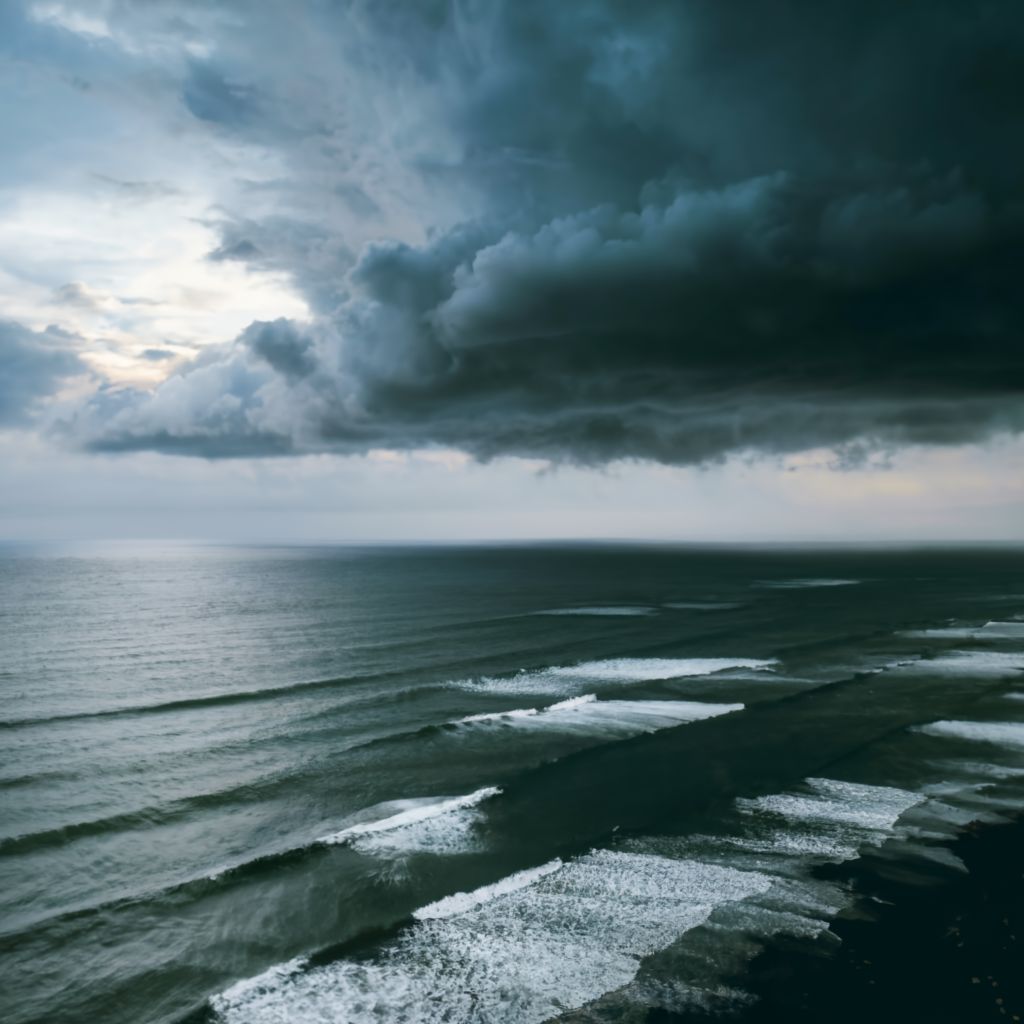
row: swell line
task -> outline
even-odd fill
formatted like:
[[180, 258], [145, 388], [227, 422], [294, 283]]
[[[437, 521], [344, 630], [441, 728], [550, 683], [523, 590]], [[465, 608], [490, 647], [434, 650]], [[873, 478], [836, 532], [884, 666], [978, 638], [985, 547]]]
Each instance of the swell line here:
[[266, 700], [298, 692], [329, 688], [338, 684], [356, 682], [376, 677], [352, 676], [302, 682], [284, 686], [180, 699], [160, 703], [63, 714], [16, 719], [0, 720], [0, 729], [9, 729], [67, 721], [139, 716], [199, 708], [235, 704], [258, 700]]

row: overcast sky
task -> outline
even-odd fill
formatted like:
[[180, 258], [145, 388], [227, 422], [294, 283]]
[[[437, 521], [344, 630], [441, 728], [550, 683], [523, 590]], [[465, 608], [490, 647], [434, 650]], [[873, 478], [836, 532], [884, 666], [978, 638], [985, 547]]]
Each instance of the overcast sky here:
[[732, 540], [1024, 539], [1024, 176], [1024, 9], [1017, 0], [770, 0], [750, 5], [708, 0], [507, 0], [280, 0], [87, 0], [7, 3], [0, 16], [0, 539], [161, 537], [252, 540], [458, 539], [548, 537]]

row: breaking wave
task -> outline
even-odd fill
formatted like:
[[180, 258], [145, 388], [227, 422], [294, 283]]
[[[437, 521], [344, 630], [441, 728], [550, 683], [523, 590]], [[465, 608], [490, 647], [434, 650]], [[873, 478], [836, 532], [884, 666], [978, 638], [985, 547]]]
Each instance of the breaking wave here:
[[856, 579], [834, 578], [795, 578], [793, 579], [771, 580], [758, 581], [755, 585], [767, 589], [801, 589], [846, 586], [858, 584], [864, 581]]
[[1017, 749], [1024, 749], [1024, 723], [963, 721], [944, 720], [917, 727], [918, 732], [939, 737], [949, 737], [971, 741], [977, 741], [1000, 745]]
[[[537, 1024], [605, 996], [636, 1005], [666, 1004], [665, 985], [654, 985], [645, 965], [671, 945], [675, 964], [688, 963], [687, 985], [676, 985], [670, 1000], [678, 1004], [721, 998], [724, 971], [757, 952], [759, 942], [778, 934], [813, 936], [827, 929], [829, 920], [850, 899], [840, 886], [811, 878], [809, 867], [823, 859], [851, 859], [862, 845], [879, 845], [895, 835], [894, 826], [903, 813], [926, 798], [908, 791], [815, 778], [806, 781], [804, 791], [737, 801], [741, 825], [739, 835], [635, 838], [614, 849], [596, 849], [567, 862], [555, 859], [468, 892], [456, 893], [418, 909], [411, 924], [370, 958], [346, 959], [309, 968], [294, 960], [230, 988], [210, 1001], [217, 1020], [227, 1024], [288, 1024], [302, 1020], [343, 1020], [350, 1024], [393, 1019], [415, 1024], [437, 1021]], [[774, 841], [789, 830], [790, 842]], [[700, 930], [690, 949], [686, 941]]]
[[451, 685], [467, 690], [517, 694], [571, 693], [589, 685], [602, 686], [663, 681], [680, 678], [706, 676], [732, 669], [769, 670], [776, 664], [776, 659], [712, 657], [708, 658], [618, 658], [584, 662], [568, 666], [556, 666], [536, 671], [523, 671], [512, 677], [485, 677], [481, 679], [457, 681]]
[[583, 606], [577, 607], [546, 609], [534, 612], [531, 614], [546, 616], [558, 616], [631, 617], [652, 615], [657, 613], [657, 608], [650, 606]]
[[606, 731], [631, 733], [646, 732], [742, 710], [745, 706], [740, 703], [713, 703], [677, 700], [598, 700], [592, 693], [561, 701], [544, 708], [530, 708], [471, 715], [458, 720], [454, 725], [502, 724], [517, 727], [554, 729], [599, 734]]

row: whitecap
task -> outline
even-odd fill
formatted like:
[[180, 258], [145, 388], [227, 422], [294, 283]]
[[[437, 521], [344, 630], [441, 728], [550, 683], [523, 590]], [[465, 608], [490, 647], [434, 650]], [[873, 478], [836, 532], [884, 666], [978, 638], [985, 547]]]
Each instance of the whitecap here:
[[906, 632], [902, 635], [918, 638], [941, 639], [1024, 639], [1024, 622], [990, 621], [980, 626], [965, 626], [934, 628]]
[[855, 579], [835, 578], [795, 578], [791, 579], [756, 581], [755, 586], [770, 589], [797, 589], [844, 586], [859, 584], [864, 581]]
[[479, 819], [479, 805], [502, 792], [498, 787], [489, 786], [463, 796], [428, 798], [390, 803], [380, 807], [392, 809], [400, 805], [402, 809], [380, 818], [371, 818], [317, 839], [317, 843], [325, 845], [351, 845], [363, 852], [422, 852], [451, 853], [473, 848], [473, 832]]
[[464, 725], [498, 724], [533, 730], [542, 729], [598, 735], [605, 734], [633, 735], [718, 716], [745, 709], [743, 703], [717, 703], [675, 700], [598, 700], [593, 693], [560, 701], [545, 708], [531, 708], [466, 716], [453, 724]]
[[656, 614], [657, 609], [650, 606], [585, 606], [539, 610], [530, 614], [534, 615], [551, 616], [635, 617]]
[[582, 1005], [629, 982], [637, 973], [641, 958], [666, 947], [684, 933], [706, 921], [716, 906], [766, 891], [773, 884], [767, 876], [689, 860], [674, 860], [656, 855], [599, 850], [565, 864], [552, 862], [493, 885], [482, 900], [466, 899], [443, 906], [444, 913], [420, 919], [372, 960], [345, 960], [266, 982], [234, 986], [210, 1002], [222, 1022], [252, 1024], [342, 1020], [355, 1024], [393, 1020], [413, 1024], [439, 1021], [486, 1021], [490, 1024], [537, 1024]]
[[540, 713], [540, 709], [532, 708], [512, 709], [508, 711], [480, 713], [468, 715], [456, 720], [450, 724], [459, 725], [501, 720], [532, 717]]
[[653, 731], [681, 724], [698, 721], [743, 710], [745, 705], [738, 703], [713, 703], [686, 701], [638, 700], [619, 700], [597, 701], [591, 700], [568, 707], [552, 707], [536, 719], [530, 721], [529, 726], [546, 727], [592, 733], [604, 732], [633, 734]]
[[622, 658], [585, 662], [570, 666], [561, 666], [546, 670], [548, 674], [560, 679], [577, 679], [589, 681], [613, 683], [643, 682], [710, 675], [730, 668], [751, 669], [767, 669], [777, 662], [773, 659], [761, 659], [718, 657], [705, 658]]
[[514, 709], [506, 711], [472, 714], [456, 720], [451, 724], [460, 725], [511, 719], [531, 718], [542, 713], [548, 713], [569, 710], [597, 700], [595, 694], [588, 694], [577, 697], [571, 698], [555, 703], [546, 708], [534, 708]]
[[[829, 922], [853, 897], [841, 884], [813, 878], [812, 867], [823, 859], [851, 859], [866, 845], [877, 846], [898, 835], [900, 817], [926, 797], [906, 790], [812, 777], [799, 790], [738, 801], [740, 835], [638, 838], [564, 862], [558, 858], [474, 890], [445, 897], [415, 911], [413, 924], [371, 958], [344, 960], [298, 973], [290, 967], [233, 987], [211, 1001], [222, 1024], [258, 1024], [344, 1020], [348, 1024], [393, 1020], [413, 1024], [445, 1020], [451, 1023], [538, 1024], [601, 999], [611, 1012], [630, 1017], [637, 1007], [703, 1005], [713, 1008], [747, 998], [724, 984], [776, 934], [813, 938], [828, 932]], [[908, 854], [956, 870], [960, 865], [942, 851], [913, 842]], [[669, 978], [659, 973], [657, 954], [668, 949]]]
[[676, 610], [704, 610], [708, 611], [719, 610], [730, 610], [742, 607], [740, 602], [695, 601], [684, 602], [683, 600], [678, 602], [667, 602], [663, 603], [662, 607]]
[[483, 886], [470, 892], [459, 892], [429, 904], [415, 911], [413, 915], [418, 920], [438, 919], [463, 913], [491, 900], [511, 893], [532, 884], [544, 876], [562, 868], [563, 864], [562, 859], [557, 858], [536, 868], [523, 870], [492, 884]]
[[474, 680], [462, 680], [449, 684], [465, 690], [524, 695], [570, 693], [589, 685], [625, 685], [711, 675], [733, 669], [764, 671], [777, 664], [776, 659], [712, 657], [708, 658], [618, 658], [583, 662], [566, 666], [555, 666], [535, 671], [523, 671], [511, 677], [485, 677]]
[[984, 742], [1017, 749], [1024, 749], [1024, 723], [1010, 722], [990, 722], [947, 720], [942, 720], [925, 725], [916, 727], [916, 731], [932, 736], [956, 738], [964, 740]]
[[867, 785], [822, 778], [807, 778], [804, 783], [812, 792], [806, 795], [790, 793], [738, 800], [737, 805], [746, 812], [769, 812], [797, 822], [826, 822], [840, 824], [850, 824], [873, 830], [889, 829], [903, 812], [923, 799], [920, 794], [898, 788]]
[[308, 957], [298, 957], [286, 962], [272, 966], [260, 974], [250, 978], [238, 981], [222, 992], [211, 998], [210, 1003], [215, 1012], [222, 1012], [234, 1005], [255, 1000], [268, 993], [277, 990], [282, 983], [302, 971], [308, 964]]
[[923, 658], [901, 668], [901, 671], [932, 674], [957, 674], [987, 677], [996, 677], [1012, 675], [1024, 668], [1024, 652], [1004, 652], [981, 650], [952, 650], [933, 658]]
[[969, 775], [987, 777], [997, 780], [1003, 780], [1024, 777], [1024, 768], [1018, 767], [1010, 767], [983, 762], [956, 760], [929, 762], [945, 772], [952, 772]]
[[549, 713], [572, 710], [576, 709], [596, 701], [596, 695], [592, 694], [587, 694], [577, 697], [569, 698], [551, 705], [544, 710]]

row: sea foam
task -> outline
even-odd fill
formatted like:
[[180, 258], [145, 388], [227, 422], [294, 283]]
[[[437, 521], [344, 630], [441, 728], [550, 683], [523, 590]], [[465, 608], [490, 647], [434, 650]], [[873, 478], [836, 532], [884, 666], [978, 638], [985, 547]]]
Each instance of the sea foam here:
[[544, 876], [562, 868], [564, 862], [557, 858], [538, 867], [518, 872], [496, 883], [484, 886], [470, 892], [460, 892], [431, 903], [415, 911], [413, 916], [419, 920], [439, 919], [463, 913], [477, 906], [531, 885]]
[[1024, 622], [989, 621], [983, 625], [934, 628], [907, 632], [902, 635], [919, 638], [952, 639], [1024, 639]]
[[758, 873], [648, 854], [599, 850], [567, 863], [551, 862], [470, 894], [461, 894], [423, 908], [417, 922], [372, 960], [345, 960], [297, 974], [270, 972], [212, 998], [211, 1005], [221, 1021], [253, 1024], [340, 1020], [353, 1024], [395, 1020], [406, 1023], [487, 1021], [491, 1024], [539, 1024], [629, 982], [636, 974], [641, 958], [666, 947], [682, 934], [706, 921], [717, 905], [768, 890], [772, 880]]
[[571, 666], [564, 666], [548, 669], [547, 673], [557, 678], [618, 683], [653, 681], [684, 677], [704, 676], [731, 668], [766, 669], [775, 663], [773, 659], [725, 658], [622, 658], [585, 662]]
[[1010, 676], [1024, 669], [1024, 652], [1004, 652], [984, 650], [952, 650], [933, 658], [922, 658], [901, 669], [913, 673], [970, 675], [984, 677]]
[[531, 614], [547, 616], [624, 617], [646, 616], [656, 614], [657, 609], [650, 606], [585, 606], [539, 610]]
[[606, 733], [627, 735], [650, 731], [718, 716], [745, 709], [743, 703], [716, 703], [673, 700], [598, 700], [592, 693], [561, 701], [544, 708], [528, 708], [466, 716], [452, 724], [461, 726], [502, 725], [533, 730], [546, 730], [600, 735]]
[[737, 804], [744, 810], [769, 812], [797, 822], [813, 821], [855, 825], [869, 829], [888, 829], [898, 818], [901, 813], [922, 799], [919, 794], [898, 788], [866, 785], [821, 778], [808, 778], [805, 782], [811, 794], [785, 794], [738, 800]]
[[676, 602], [667, 602], [663, 603], [662, 607], [676, 610], [693, 610], [704, 611], [731, 610], [741, 608], [742, 604], [738, 602], [700, 601], [680, 601]]
[[777, 663], [775, 659], [712, 657], [708, 658], [618, 658], [583, 662], [567, 666], [556, 666], [534, 671], [523, 671], [511, 677], [486, 677], [475, 680], [461, 680], [451, 684], [461, 689], [522, 695], [570, 693], [591, 686], [628, 685], [682, 678], [706, 676], [732, 669], [768, 671]]
[[1018, 749], [1024, 749], [1024, 723], [1010, 722], [991, 722], [943, 720], [916, 727], [916, 731], [933, 736], [954, 738], [971, 741], [978, 741]]
[[[830, 920], [853, 897], [838, 883], [814, 878], [812, 867], [823, 860], [851, 859], [863, 845], [877, 846], [896, 835], [900, 816], [925, 799], [919, 792], [812, 777], [798, 790], [737, 801], [739, 835], [632, 838], [613, 849], [598, 849], [566, 862], [556, 859], [469, 892], [456, 893], [418, 909], [413, 923], [374, 955], [299, 971], [292, 963], [235, 986], [210, 1001], [221, 1024], [251, 1024], [332, 1021], [360, 1024], [390, 1020], [419, 1024], [441, 1020], [454, 1024], [538, 1024], [599, 999], [619, 1018], [635, 1014], [637, 1007], [719, 1006], [746, 998], [722, 981], [737, 974], [771, 936], [785, 934], [808, 939], [827, 931]], [[671, 947], [668, 976], [658, 973], [658, 955]]]
[[401, 810], [383, 817], [356, 823], [336, 832], [317, 838], [316, 843], [326, 845], [350, 845], [364, 852], [430, 852], [445, 853], [456, 852], [471, 846], [472, 832], [479, 818], [478, 807], [485, 801], [502, 793], [499, 788], [490, 786], [462, 796], [403, 801]]
[[771, 589], [799, 589], [846, 586], [858, 584], [862, 582], [861, 580], [840, 578], [792, 578], [794, 579], [771, 580], [758, 581], [755, 585], [762, 588]]

